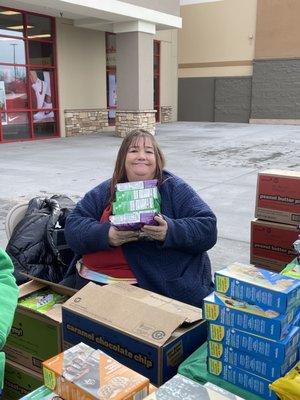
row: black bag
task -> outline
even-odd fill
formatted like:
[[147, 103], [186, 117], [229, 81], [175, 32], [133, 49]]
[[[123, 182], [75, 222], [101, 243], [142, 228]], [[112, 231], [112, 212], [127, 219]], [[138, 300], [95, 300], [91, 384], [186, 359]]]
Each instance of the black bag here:
[[[15, 268], [14, 274], [18, 284], [24, 283], [28, 279], [19, 273], [24, 273], [56, 283], [63, 279], [64, 275], [67, 270], [69, 261], [73, 257], [73, 253], [67, 246], [64, 239], [64, 231], [65, 221], [68, 214], [76, 205], [69, 197], [62, 195], [55, 195], [50, 198], [41, 198], [37, 197], [30, 200], [25, 216], [16, 226], [10, 239], [6, 249], [12, 260]], [[66, 253], [67, 257], [62, 256]]]

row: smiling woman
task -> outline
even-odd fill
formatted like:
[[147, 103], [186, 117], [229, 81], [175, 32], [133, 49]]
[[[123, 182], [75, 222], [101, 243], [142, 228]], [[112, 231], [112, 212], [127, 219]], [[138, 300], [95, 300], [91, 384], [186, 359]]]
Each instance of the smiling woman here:
[[[79, 289], [92, 280], [101, 284], [124, 281], [190, 304], [201, 306], [203, 298], [213, 290], [210, 262], [206, 251], [215, 245], [217, 234], [215, 216], [208, 206], [187, 183], [164, 169], [165, 159], [154, 137], [146, 130], [137, 130], [130, 133], [123, 141], [119, 150], [112, 179], [102, 183], [87, 193], [67, 219], [65, 233], [68, 244], [77, 255], [71, 264], [66, 277], [61, 283]], [[116, 193], [116, 185], [120, 183], [147, 181], [154, 179], [157, 181], [161, 202], [161, 214], [157, 214], [154, 218], [156, 225], [144, 225], [140, 231], [130, 230], [119, 230], [109, 222]]]

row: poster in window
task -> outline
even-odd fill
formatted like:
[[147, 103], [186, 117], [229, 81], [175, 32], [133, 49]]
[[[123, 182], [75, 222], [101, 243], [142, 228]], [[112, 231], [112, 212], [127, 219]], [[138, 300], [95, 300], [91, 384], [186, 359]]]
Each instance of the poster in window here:
[[[0, 111], [2, 111], [6, 109], [6, 98], [4, 81], [0, 81]], [[6, 125], [7, 123], [7, 114], [2, 112], [1, 115], [1, 119], [2, 125]]]
[[109, 118], [115, 118], [116, 114], [116, 110], [115, 110], [117, 103], [116, 83], [116, 75], [114, 74], [109, 74], [108, 78], [109, 94]]
[[51, 86], [50, 71], [41, 71], [31, 70], [29, 74], [30, 74], [30, 82], [32, 90], [32, 108], [36, 110], [33, 114], [33, 123], [50, 122], [54, 122], [54, 116], [52, 98], [51, 90]]

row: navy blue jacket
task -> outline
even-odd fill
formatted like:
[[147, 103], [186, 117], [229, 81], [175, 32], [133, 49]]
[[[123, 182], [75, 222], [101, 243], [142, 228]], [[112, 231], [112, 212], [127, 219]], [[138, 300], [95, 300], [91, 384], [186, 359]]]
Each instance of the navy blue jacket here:
[[[144, 241], [127, 243], [122, 246], [124, 255], [132, 269], [140, 287], [144, 288], [193, 305], [202, 306], [202, 301], [213, 289], [210, 262], [206, 251], [213, 247], [217, 240], [216, 217], [209, 207], [186, 182], [165, 170], [163, 182], [159, 186], [162, 204], [162, 214], [167, 222], [168, 226], [167, 236], [164, 242], [153, 241], [149, 242]], [[100, 223], [99, 220], [105, 208], [108, 204], [110, 193], [110, 180], [107, 180], [88, 192], [67, 218], [65, 229], [65, 235], [68, 243], [72, 250], [78, 255], [109, 249], [108, 236], [110, 222]]]

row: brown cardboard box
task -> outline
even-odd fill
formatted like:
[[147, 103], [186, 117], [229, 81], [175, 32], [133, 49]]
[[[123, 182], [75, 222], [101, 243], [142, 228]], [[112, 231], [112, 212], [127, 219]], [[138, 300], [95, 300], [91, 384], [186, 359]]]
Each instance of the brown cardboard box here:
[[297, 238], [300, 232], [295, 226], [275, 223], [259, 220], [255, 220], [251, 221], [251, 232], [250, 255], [250, 262], [255, 265], [265, 267], [265, 268], [279, 272], [283, 270], [285, 266], [295, 258], [296, 254], [292, 244]]
[[[19, 304], [16, 311], [13, 324], [10, 335], [8, 336], [5, 348], [6, 358], [39, 373], [42, 373], [42, 361], [62, 351], [61, 328], [61, 322], [62, 318], [61, 311], [61, 305], [58, 305], [53, 309], [43, 314], [32, 309], [30, 309]], [[44, 288], [50, 288], [58, 293], [71, 296], [77, 291], [56, 284], [38, 279], [34, 279], [20, 286], [19, 301], [26, 296]]]
[[50, 359], [43, 362], [43, 372], [45, 385], [66, 400], [72, 400], [76, 399], [87, 400], [97, 399], [104, 400], [132, 400], [143, 399], [149, 392], [149, 380], [136, 372], [126, 367], [99, 350], [96, 350], [83, 343], [80, 343], [62, 353], [61, 353]]
[[300, 224], [300, 171], [294, 171], [270, 170], [266, 170], [258, 173], [256, 203], [255, 217], [263, 220], [267, 220], [273, 222], [295, 225]]
[[94, 348], [99, 348], [121, 363], [149, 378], [154, 385], [159, 385], [172, 377], [177, 371], [178, 365], [207, 339], [207, 323], [202, 319], [202, 310], [197, 308], [131, 285], [121, 283], [102, 287], [90, 282], [63, 305], [63, 332], [64, 346], [74, 345], [82, 341]]

